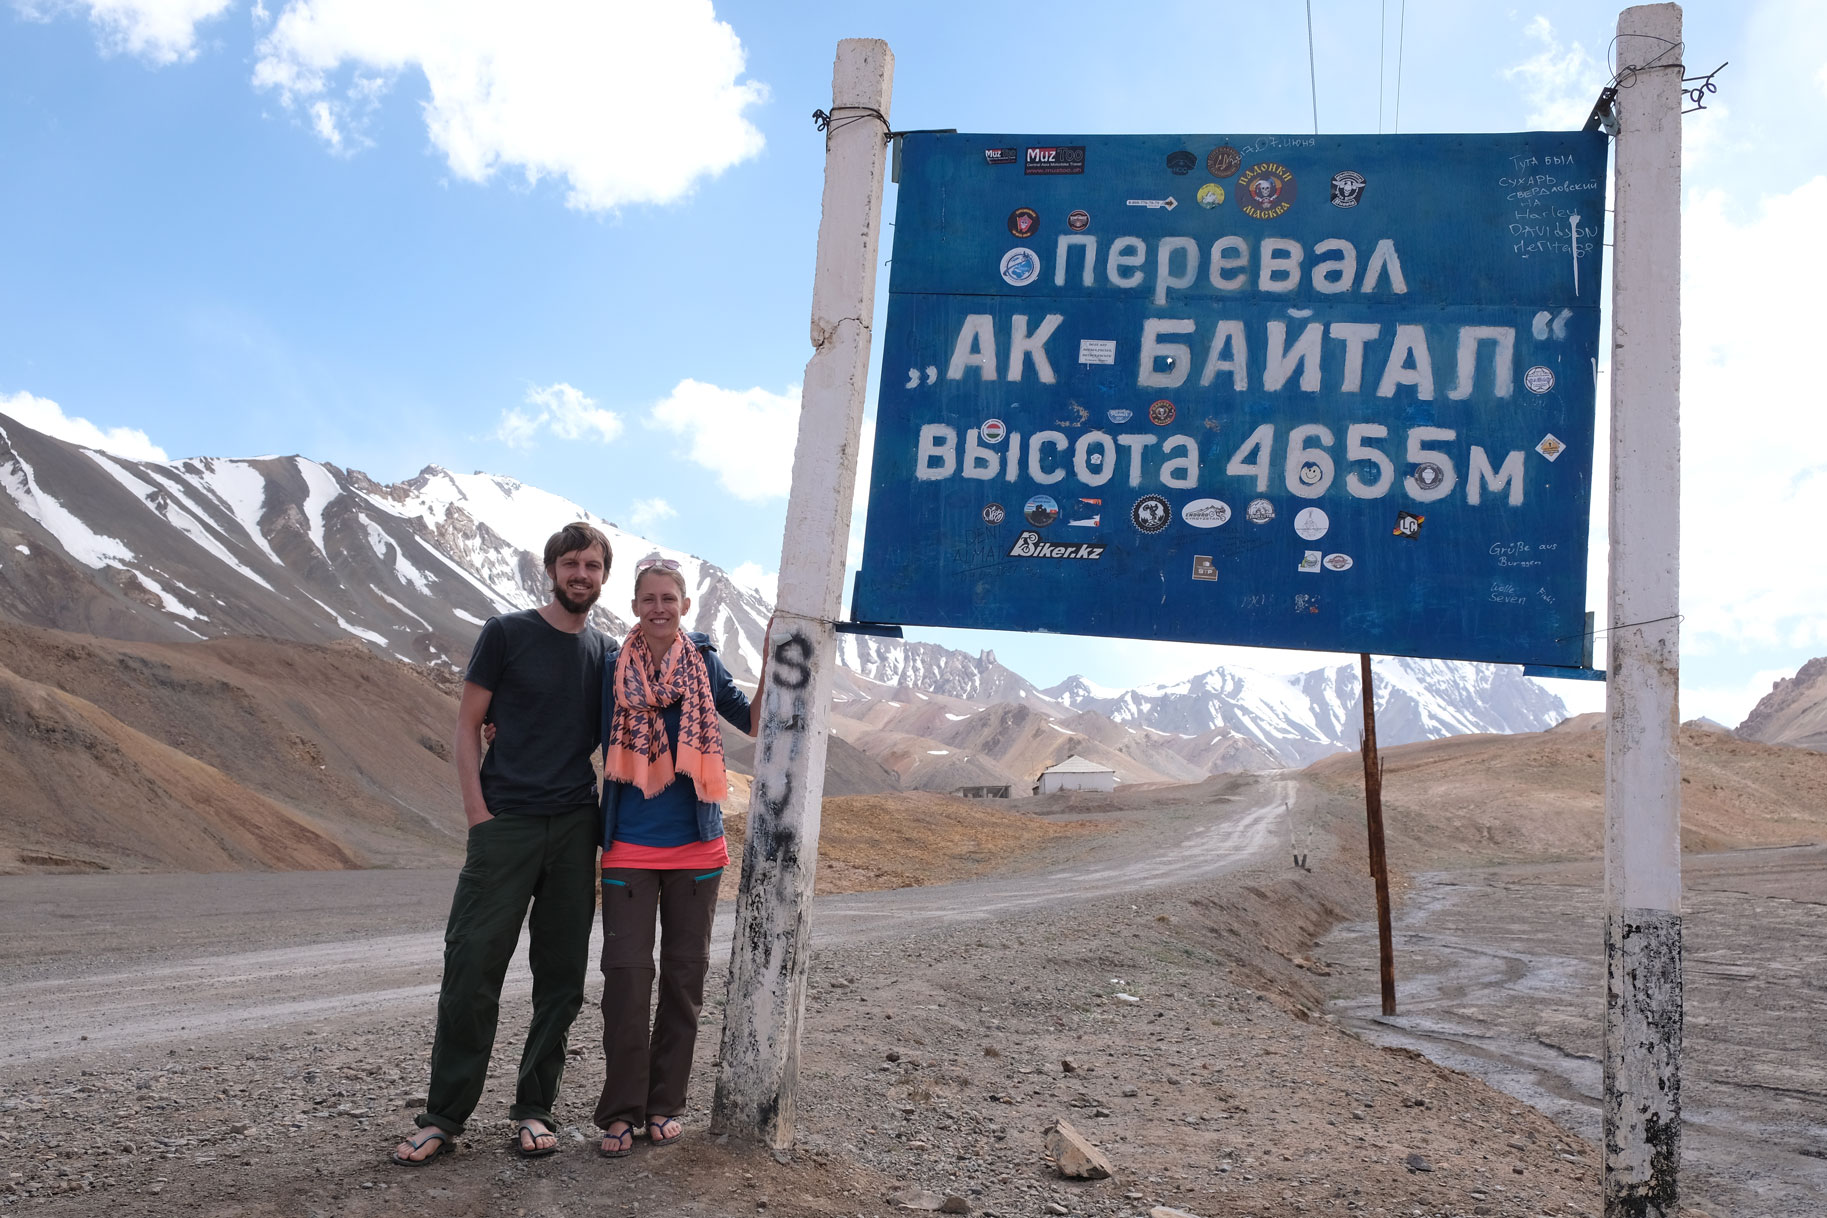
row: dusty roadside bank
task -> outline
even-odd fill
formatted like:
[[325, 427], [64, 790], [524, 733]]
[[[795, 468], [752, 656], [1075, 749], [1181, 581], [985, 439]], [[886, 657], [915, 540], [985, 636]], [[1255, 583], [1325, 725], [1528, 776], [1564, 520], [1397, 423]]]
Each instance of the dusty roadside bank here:
[[[1709, 1213], [1819, 1218], [1827, 1190], [1827, 847], [1808, 846], [1685, 855], [1684, 1196]], [[1376, 1006], [1375, 926], [1362, 921], [1341, 926], [1316, 949], [1335, 971], [1332, 1012], [1373, 1043], [1411, 1049], [1480, 1078], [1589, 1139], [1598, 1139], [1604, 980], [1602, 958], [1602, 869], [1597, 860], [1425, 873], [1418, 876], [1396, 924], [1399, 1015], [1384, 1019]]]

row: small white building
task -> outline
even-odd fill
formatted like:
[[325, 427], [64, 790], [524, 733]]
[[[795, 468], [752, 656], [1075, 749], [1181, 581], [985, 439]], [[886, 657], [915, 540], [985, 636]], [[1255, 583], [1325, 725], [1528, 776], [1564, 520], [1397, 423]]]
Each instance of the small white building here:
[[1062, 790], [1080, 790], [1106, 792], [1113, 791], [1117, 781], [1116, 770], [1073, 755], [1066, 760], [1043, 771], [1035, 788], [1036, 794], [1043, 795]]

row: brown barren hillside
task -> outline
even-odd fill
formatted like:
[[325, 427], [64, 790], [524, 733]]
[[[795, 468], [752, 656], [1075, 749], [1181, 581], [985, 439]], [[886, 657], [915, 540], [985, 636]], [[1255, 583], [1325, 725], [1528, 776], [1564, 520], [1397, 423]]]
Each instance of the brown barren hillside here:
[[[1600, 714], [1575, 717], [1544, 733], [1462, 736], [1384, 749], [1384, 808], [1393, 866], [1405, 870], [1515, 861], [1589, 857], [1602, 852], [1605, 732]], [[1702, 851], [1827, 841], [1827, 755], [1744, 740], [1720, 731], [1685, 725], [1680, 731], [1683, 848]], [[1335, 797], [1325, 811], [1334, 818], [1362, 820], [1363, 767], [1357, 754], [1345, 754], [1313, 763], [1303, 775]]]
[[[142, 857], [141, 866], [206, 870], [229, 866], [422, 865], [459, 859], [464, 839], [449, 754], [456, 699], [416, 666], [382, 658], [354, 643], [325, 646], [236, 637], [197, 643], [125, 642], [0, 623], [0, 664], [31, 685], [70, 694], [125, 728], [193, 759], [266, 802], [251, 806], [282, 808], [289, 820], [310, 825], [348, 850], [353, 862], [232, 861], [137, 845], [169, 828], [153, 822], [143, 783], [132, 768], [84, 772], [81, 754], [62, 755], [69, 770], [48, 769], [42, 786], [3, 793], [7, 814], [0, 822], [0, 849], [22, 845], [15, 827], [57, 815], [51, 794], [62, 784], [81, 782], [94, 794], [97, 823], [89, 844], [123, 864]], [[27, 742], [30, 726], [0, 721], [0, 752], [15, 752]]]
[[0, 827], [0, 873], [32, 870], [173, 869], [200, 871], [255, 869], [336, 869], [362, 865], [361, 858], [332, 832], [228, 778], [218, 770], [140, 733], [87, 701], [37, 683], [0, 666], [0, 804], [6, 811]]
[[1793, 678], [1780, 679], [1737, 728], [1737, 735], [1771, 744], [1786, 744], [1827, 753], [1827, 657], [1817, 657], [1804, 664]]

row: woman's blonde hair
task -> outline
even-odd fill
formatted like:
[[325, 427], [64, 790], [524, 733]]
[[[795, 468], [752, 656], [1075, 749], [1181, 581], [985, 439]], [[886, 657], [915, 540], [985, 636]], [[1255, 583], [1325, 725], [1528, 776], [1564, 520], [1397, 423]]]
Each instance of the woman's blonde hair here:
[[[681, 601], [689, 599], [689, 593], [682, 572], [675, 567], [656, 563], [643, 567], [637, 564], [637, 570], [633, 592], [633, 596], [638, 599], [642, 580], [649, 575], [660, 575], [672, 579], [678, 587]], [[649, 555], [649, 559], [659, 559], [659, 555]], [[650, 561], [644, 558], [642, 562]]]

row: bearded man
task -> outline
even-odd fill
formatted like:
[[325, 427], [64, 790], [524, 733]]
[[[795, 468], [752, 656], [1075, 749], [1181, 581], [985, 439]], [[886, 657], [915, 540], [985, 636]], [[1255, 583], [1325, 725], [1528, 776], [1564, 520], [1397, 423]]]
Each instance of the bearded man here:
[[[482, 1093], [495, 1037], [501, 988], [524, 921], [528, 926], [533, 1008], [509, 1116], [515, 1122], [514, 1149], [523, 1158], [545, 1157], [558, 1149], [553, 1110], [564, 1065], [568, 1030], [581, 1008], [595, 908], [595, 862], [601, 831], [592, 754], [600, 744], [602, 673], [609, 641], [587, 623], [613, 557], [602, 532], [583, 522], [567, 525], [547, 541], [544, 558], [552, 600], [536, 609], [497, 616], [485, 623], [471, 656], [458, 711], [456, 762], [468, 832], [466, 860], [458, 881], [445, 937], [446, 948], [426, 1110], [416, 1117], [417, 1132], [395, 1148], [393, 1163], [418, 1167], [452, 1151]], [[481, 735], [485, 721], [496, 726], [491, 745], [482, 756]]]

